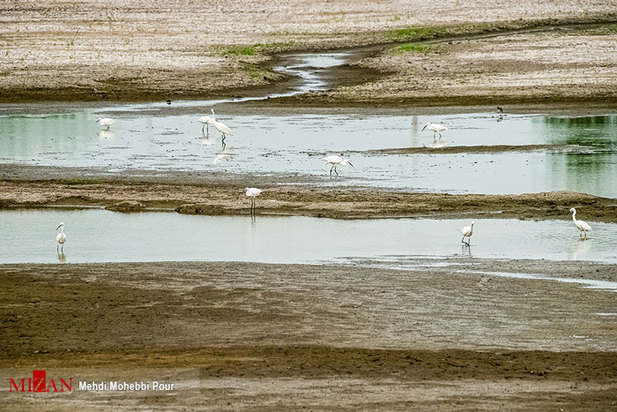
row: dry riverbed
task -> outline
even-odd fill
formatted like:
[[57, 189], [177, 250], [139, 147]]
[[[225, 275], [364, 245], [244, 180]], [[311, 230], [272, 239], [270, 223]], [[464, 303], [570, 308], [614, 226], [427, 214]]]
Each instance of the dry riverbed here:
[[[19, 371], [29, 374], [33, 367], [43, 367], [56, 375], [73, 376], [75, 380], [158, 380], [177, 384], [175, 390], [167, 393], [97, 393], [78, 391], [68, 396], [26, 397], [3, 393], [0, 402], [5, 409], [24, 410], [39, 406], [56, 410], [96, 410], [110, 406], [117, 410], [144, 408], [158, 410], [201, 407], [214, 410], [283, 410], [306, 407], [316, 410], [402, 410], [416, 407], [424, 410], [481, 409], [585, 409], [609, 410], [617, 404], [616, 332], [614, 318], [600, 314], [614, 312], [614, 293], [554, 281], [509, 279], [472, 272], [493, 265], [489, 260], [458, 261], [470, 271], [465, 274], [426, 270], [409, 272], [361, 267], [174, 262], [160, 263], [65, 265], [0, 265], [5, 287], [0, 290], [2, 327], [0, 361], [3, 380]], [[501, 270], [524, 271], [558, 277], [563, 272], [576, 272], [585, 277], [616, 279], [615, 265], [537, 261], [499, 262]]]
[[[272, 72], [273, 57], [281, 52], [344, 49], [377, 45], [366, 58], [331, 76], [332, 86], [344, 85], [333, 92], [313, 94], [282, 104], [331, 105], [455, 104], [572, 101], [614, 102], [615, 95], [615, 34], [616, 2], [562, 0], [541, 5], [529, 0], [518, 2], [451, 1], [409, 2], [398, 0], [374, 3], [348, 0], [326, 3], [314, 0], [299, 0], [284, 4], [269, 0], [250, 2], [227, 0], [211, 2], [206, 10], [201, 3], [182, 3], [168, 9], [153, 1], [93, 0], [88, 2], [8, 2], [0, 7], [3, 23], [0, 28], [0, 101], [157, 100], [255, 94], [260, 95], [290, 86], [282, 75]], [[596, 29], [518, 35], [511, 30], [568, 26], [574, 23], [600, 23]], [[454, 37], [434, 46], [409, 47], [406, 43]], [[482, 36], [501, 32], [505, 35], [485, 40]], [[402, 46], [394, 54], [389, 47]]]

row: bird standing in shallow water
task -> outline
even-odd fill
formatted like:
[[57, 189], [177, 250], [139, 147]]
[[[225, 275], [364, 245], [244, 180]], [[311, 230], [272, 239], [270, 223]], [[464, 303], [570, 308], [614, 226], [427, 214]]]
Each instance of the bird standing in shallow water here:
[[439, 138], [441, 139], [442, 137], [441, 132], [446, 131], [447, 129], [448, 128], [440, 124], [433, 123], [427, 122], [424, 126], [422, 130], [423, 131], [426, 129], [433, 131], [435, 139], [435, 134], [439, 134]]
[[245, 194], [246, 196], [251, 198], [251, 214], [255, 214], [255, 197], [259, 196], [262, 192], [262, 190], [257, 188], [247, 188], [249, 187], [245, 188]]
[[233, 131], [229, 127], [223, 123], [216, 120], [216, 116], [214, 111], [215, 110], [211, 109], [212, 117], [208, 116], [204, 116], [198, 119], [199, 122], [203, 124], [202, 129], [202, 135], [204, 132], [204, 128], [206, 128], [206, 136], [209, 137], [209, 129], [208, 125], [211, 124], [222, 134], [222, 140], [221, 140], [223, 148], [226, 146], [225, 141], [227, 134], [233, 135]]
[[340, 156], [336, 155], [331, 155], [333, 156], [327, 156], [321, 159], [326, 163], [324, 164], [328, 164], [332, 165], [330, 171], [330, 176], [332, 176], [332, 172], [335, 171], [334, 172], [338, 177], [337, 166], [342, 165], [346, 165], [348, 164], [353, 167], [353, 165], [350, 161], [349, 159], [345, 159]]
[[[470, 244], [470, 239], [473, 234], [473, 230], [474, 222], [476, 221], [472, 221], [470, 226], [466, 226], [464, 227], [460, 230], [463, 235], [461, 242], [464, 243], [469, 246]], [[466, 242], [464, 241], [465, 237], [469, 238], [469, 242]]]
[[57, 230], [61, 228], [61, 232], [56, 236], [57, 246], [57, 253], [60, 254], [59, 248], [60, 248], [62, 253], [63, 253], [63, 247], [67, 240], [67, 237], [64, 231], [64, 222], [61, 222], [57, 228], [55, 229]]
[[115, 120], [110, 118], [98, 118], [96, 122], [97, 124], [98, 122], [101, 126], [106, 127], [106, 130], [109, 130], [110, 126], [115, 123]]
[[570, 212], [571, 214], [572, 212], [572, 219], [578, 230], [584, 234], [584, 237], [587, 237], [587, 232], [592, 230], [592, 229], [589, 224], [584, 221], [576, 219], [576, 209], [571, 207]]

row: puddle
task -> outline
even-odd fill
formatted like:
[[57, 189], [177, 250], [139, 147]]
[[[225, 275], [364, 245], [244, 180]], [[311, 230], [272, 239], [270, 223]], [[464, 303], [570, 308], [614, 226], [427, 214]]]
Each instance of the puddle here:
[[[55, 228], [61, 221], [65, 222], [68, 241], [65, 247], [66, 262], [181, 261], [251, 261], [269, 263], [341, 263], [347, 258], [359, 257], [369, 259], [392, 255], [411, 256], [469, 256], [484, 258], [567, 260], [573, 259], [617, 263], [617, 224], [593, 223], [592, 239], [581, 240], [571, 221], [526, 221], [490, 219], [476, 220], [471, 249], [461, 245], [460, 227], [470, 223], [466, 220], [381, 219], [371, 220], [339, 220], [303, 217], [257, 217], [254, 221], [248, 216], [225, 217], [180, 215], [173, 213], [142, 213], [129, 215], [100, 210], [63, 211], [55, 210], [0, 211], [0, 225], [9, 236], [4, 236], [0, 242], [0, 263], [56, 263]], [[389, 267], [397, 266], [398, 260], [393, 259]]]
[[[257, 174], [279, 173], [289, 175], [299, 174], [323, 177], [324, 184], [346, 184], [395, 188], [413, 191], [464, 193], [512, 194], [559, 190], [578, 191], [617, 199], [617, 115], [571, 118], [544, 116], [508, 116], [506, 120], [498, 121], [493, 114], [465, 114], [441, 116], [327, 115], [309, 114], [289, 116], [242, 115], [230, 116], [217, 112], [219, 119], [234, 129], [234, 135], [228, 137], [224, 152], [218, 134], [213, 128], [208, 139], [201, 137], [201, 125], [196, 114], [172, 115], [140, 115], [129, 111], [119, 114], [111, 131], [101, 131], [95, 121], [101, 111], [92, 109], [74, 113], [43, 116], [0, 116], [0, 162], [32, 165], [103, 168], [118, 172], [125, 169], [211, 171]], [[549, 144], [581, 146], [581, 152], [553, 153], [549, 151], [527, 152], [387, 155], [352, 153], [353, 167], [341, 167], [341, 179], [328, 179], [328, 169], [320, 159], [324, 154], [401, 147], [416, 147], [433, 144], [432, 134], [420, 131], [425, 121], [440, 121], [451, 129], [444, 133], [443, 144], [460, 146]]]

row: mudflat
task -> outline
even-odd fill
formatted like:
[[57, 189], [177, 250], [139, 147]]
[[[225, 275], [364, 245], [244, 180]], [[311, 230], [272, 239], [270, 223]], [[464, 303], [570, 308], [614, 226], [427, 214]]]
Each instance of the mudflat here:
[[[483, 269], [495, 266], [492, 261], [462, 259], [459, 263], [469, 271], [456, 274], [440, 270], [402, 271], [365, 267], [186, 262], [66, 265], [0, 265], [5, 286], [2, 290], [2, 342], [0, 356], [3, 377], [43, 365], [51, 372], [87, 381], [149, 379], [175, 383], [175, 391], [107, 394], [78, 391], [71, 396], [25, 397], [4, 393], [0, 399], [3, 406], [21, 411], [38, 404], [58, 410], [138, 407], [165, 411], [168, 407], [240, 410], [251, 409], [282, 410], [303, 406], [321, 410], [362, 409], [378, 410], [483, 408], [531, 409], [540, 407], [574, 409], [582, 407], [604, 410], [614, 408], [617, 379], [614, 321], [607, 313], [614, 311], [614, 292], [558, 281], [518, 279], [487, 275]], [[537, 261], [500, 262], [501, 271], [528, 271], [558, 278], [563, 274], [617, 280], [615, 265]]]
[[[318, 185], [308, 177], [271, 176], [219, 174], [208, 172], [169, 172], [163, 176], [158, 173], [145, 171], [123, 172], [121, 176], [112, 177], [94, 169], [53, 168], [33, 166], [5, 165], [0, 167], [0, 209], [54, 207], [75, 208], [97, 206], [121, 212], [135, 212], [152, 210], [207, 215], [234, 215], [249, 214], [249, 205], [244, 195], [244, 187], [255, 184], [267, 190], [260, 196], [258, 214], [296, 215], [337, 218], [422, 217], [445, 218], [471, 214], [475, 216], [532, 219], [569, 219], [568, 210], [573, 206], [586, 207], [586, 219], [596, 221], [617, 222], [617, 202], [613, 199], [572, 192], [551, 192], [510, 195], [415, 193], [382, 189], [349, 187], [342, 185], [335, 188]], [[270, 185], [262, 185], [264, 180], [270, 181]]]

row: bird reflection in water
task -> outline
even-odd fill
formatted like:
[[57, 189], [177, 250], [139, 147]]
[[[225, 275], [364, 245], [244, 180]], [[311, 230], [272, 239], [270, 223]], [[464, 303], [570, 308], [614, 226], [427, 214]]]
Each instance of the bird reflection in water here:
[[230, 156], [235, 155], [235, 150], [232, 148], [228, 148], [230, 149], [225, 149], [218, 151], [213, 161], [213, 165], [217, 165], [223, 161], [224, 160], [229, 158]]
[[593, 239], [587, 237], [582, 237], [577, 239], [577, 243], [572, 255], [572, 260], [578, 260], [583, 257], [588, 253], [591, 248]]
[[99, 133], [99, 139], [102, 140], [109, 140], [114, 138], [115, 137], [115, 133], [113, 131], [109, 130], [101, 130]]

